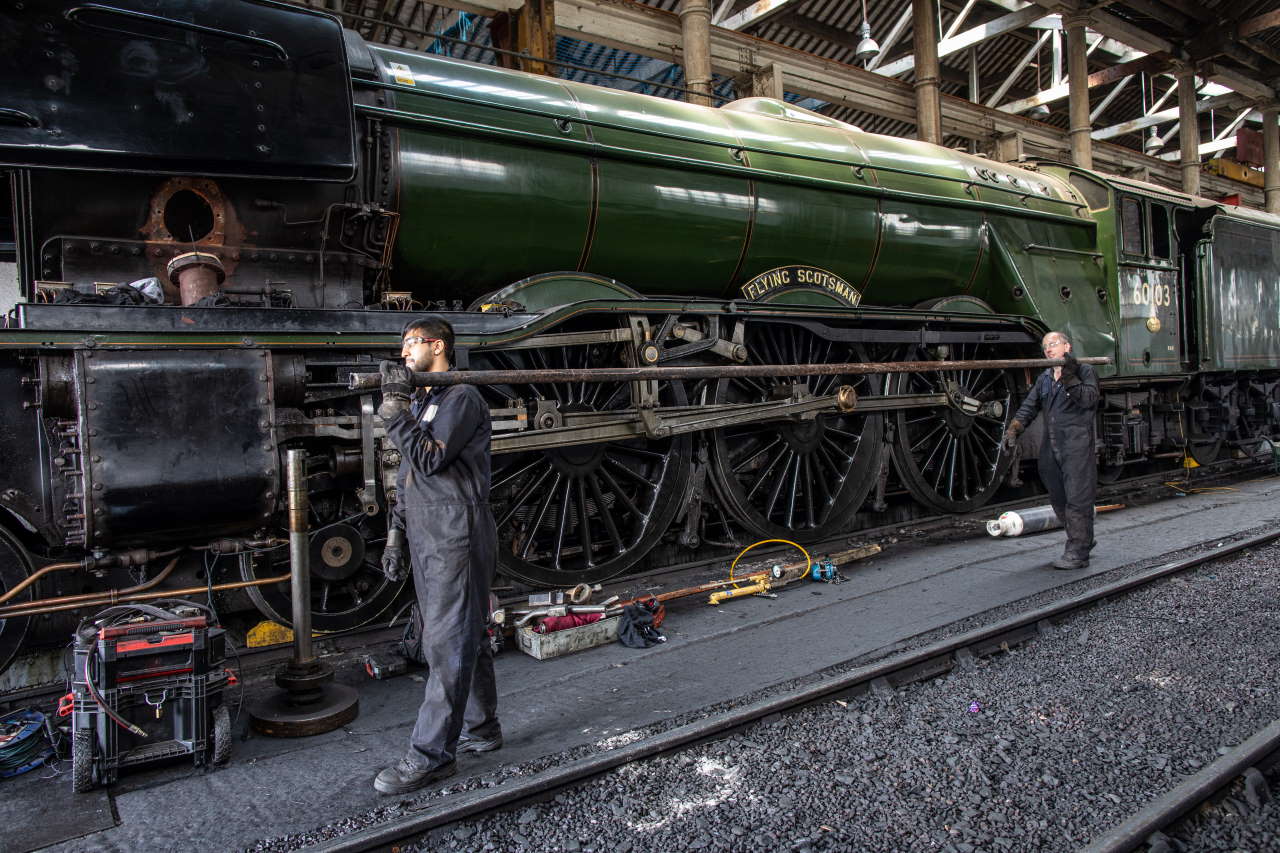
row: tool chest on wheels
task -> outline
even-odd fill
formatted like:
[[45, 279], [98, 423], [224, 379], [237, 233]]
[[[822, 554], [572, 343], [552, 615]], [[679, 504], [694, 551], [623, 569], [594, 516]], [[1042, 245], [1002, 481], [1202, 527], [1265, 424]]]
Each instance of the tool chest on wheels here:
[[75, 673], [72, 683], [72, 744], [73, 788], [80, 792], [115, 783], [122, 769], [190, 755], [196, 767], [226, 763], [231, 749], [231, 721], [223, 694], [232, 676], [224, 667], [226, 643], [224, 629], [210, 625], [205, 616], [126, 623], [77, 632], [74, 651]]

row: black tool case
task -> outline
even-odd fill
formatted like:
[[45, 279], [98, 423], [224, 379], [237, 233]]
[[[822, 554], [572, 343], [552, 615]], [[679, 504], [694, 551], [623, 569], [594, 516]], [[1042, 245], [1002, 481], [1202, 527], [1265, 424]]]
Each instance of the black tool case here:
[[76, 637], [72, 724], [73, 787], [79, 792], [114, 783], [122, 769], [190, 755], [196, 767], [223, 763], [229, 758], [231, 745], [230, 718], [222, 697], [231, 676], [224, 666], [226, 644], [224, 631], [200, 616], [175, 620], [138, 622], [106, 627]]

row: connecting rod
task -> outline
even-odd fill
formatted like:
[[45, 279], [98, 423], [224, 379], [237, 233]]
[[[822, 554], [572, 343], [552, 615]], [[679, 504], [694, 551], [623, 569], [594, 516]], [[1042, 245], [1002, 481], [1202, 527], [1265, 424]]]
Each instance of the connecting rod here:
[[[433, 387], [462, 384], [487, 385], [668, 380], [672, 381], [742, 377], [773, 377], [937, 372], [964, 370], [1038, 368], [1063, 365], [1063, 359], [1029, 359], [891, 362], [867, 362], [820, 364], [691, 366], [606, 368], [456, 371], [431, 373], [415, 372], [410, 375], [415, 387]], [[352, 373], [349, 380], [349, 390], [366, 390], [381, 387], [381, 376], [377, 373]], [[1111, 364], [1111, 357], [1085, 357], [1077, 360], [1081, 363], [1096, 365]]]

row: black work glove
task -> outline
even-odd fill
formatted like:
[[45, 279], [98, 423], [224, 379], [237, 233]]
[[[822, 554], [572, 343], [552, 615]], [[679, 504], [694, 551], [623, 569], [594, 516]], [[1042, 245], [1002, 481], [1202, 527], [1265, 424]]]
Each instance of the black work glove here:
[[403, 529], [394, 527], [389, 532], [382, 556], [382, 569], [388, 581], [395, 583], [402, 581], [406, 575], [407, 562], [405, 552], [405, 534]]
[[1003, 441], [1005, 448], [1011, 451], [1016, 448], [1019, 435], [1025, 427], [1016, 419], [1011, 422], [1004, 435]]
[[1069, 351], [1063, 355], [1064, 364], [1061, 369], [1061, 379], [1064, 384], [1072, 384], [1078, 380], [1079, 368], [1079, 362]]
[[383, 398], [377, 414], [383, 421], [388, 423], [404, 412], [409, 411], [411, 404], [410, 399], [413, 389], [409, 370], [399, 362], [384, 360], [380, 365]]

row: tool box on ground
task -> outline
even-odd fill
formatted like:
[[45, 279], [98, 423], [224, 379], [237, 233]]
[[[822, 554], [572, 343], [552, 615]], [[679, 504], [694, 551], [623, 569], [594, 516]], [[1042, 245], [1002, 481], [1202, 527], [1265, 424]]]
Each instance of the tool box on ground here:
[[614, 616], [587, 624], [546, 633], [537, 632], [534, 625], [523, 625], [515, 631], [518, 649], [540, 660], [544, 660], [617, 641], [620, 616]]
[[226, 763], [231, 749], [230, 717], [223, 695], [233, 676], [224, 668], [226, 633], [214, 623], [207, 608], [188, 602], [174, 602], [172, 610], [145, 605], [123, 605], [105, 610], [78, 628], [74, 638], [75, 672], [71, 687], [73, 789], [79, 792], [114, 783], [122, 769], [163, 760], [190, 756], [196, 767]]

